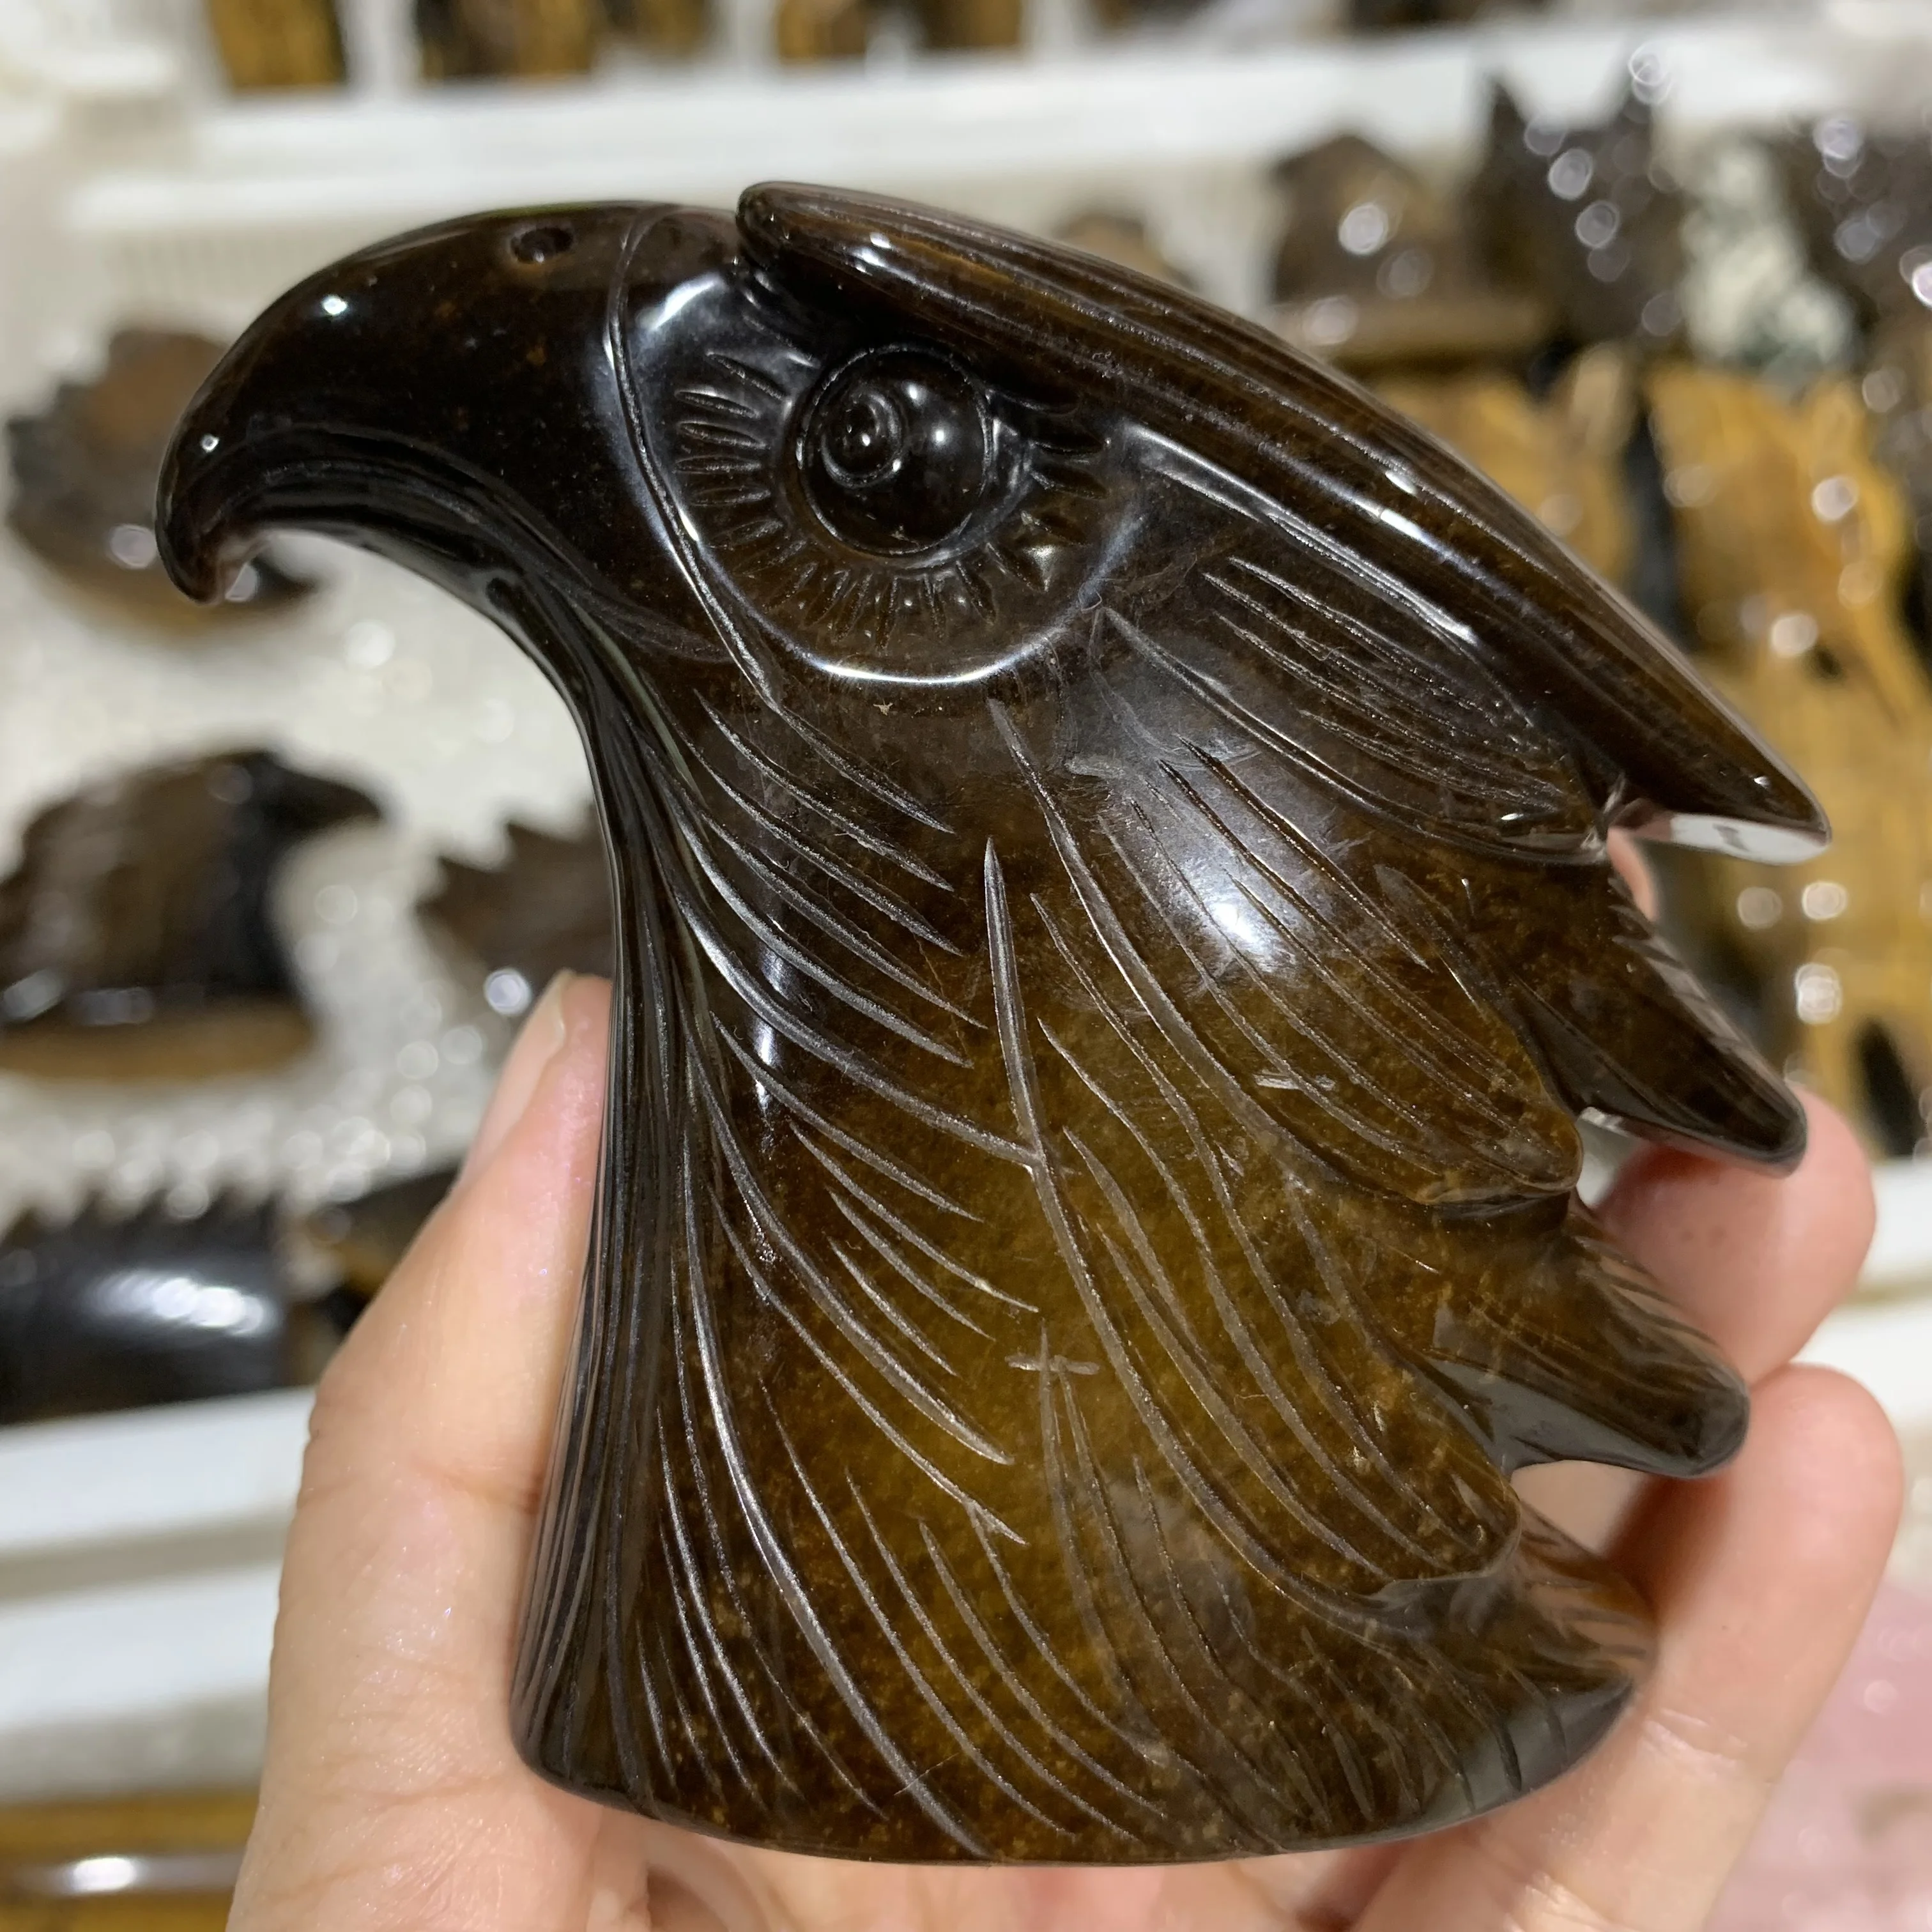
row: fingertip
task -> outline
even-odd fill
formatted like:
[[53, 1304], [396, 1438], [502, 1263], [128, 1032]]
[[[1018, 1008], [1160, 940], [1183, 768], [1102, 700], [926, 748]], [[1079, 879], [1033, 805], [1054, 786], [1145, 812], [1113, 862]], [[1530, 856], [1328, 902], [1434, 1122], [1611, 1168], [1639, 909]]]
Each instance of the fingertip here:
[[1606, 844], [1609, 860], [1645, 916], [1654, 922], [1660, 914], [1659, 896], [1654, 875], [1640, 842], [1629, 831], [1618, 827], [1609, 832]]
[[1762, 1621], [1779, 1597], [1802, 1600], [1803, 1610], [1775, 1619], [1829, 1648], [1834, 1628], [1848, 1645], [1891, 1554], [1904, 1502], [1904, 1466], [1897, 1437], [1883, 1409], [1862, 1385], [1833, 1370], [1796, 1364], [1768, 1376], [1754, 1394], [1750, 1431], [1736, 1461], [1708, 1481], [1660, 1488], [1653, 1504], [1624, 1530], [1613, 1558], [1648, 1594], [1666, 1622], [1716, 1578], [1759, 1577], [1757, 1609], [1740, 1594], [1732, 1607], [1748, 1622]]
[[1802, 1095], [1810, 1129], [1804, 1156], [1789, 1174], [1775, 1175], [1668, 1148], [1646, 1147], [1630, 1158], [1599, 1212], [1624, 1250], [1648, 1270], [1752, 1383], [1790, 1360], [1824, 1316], [1854, 1288], [1874, 1229], [1876, 1211], [1867, 1156], [1844, 1118], [1816, 1096]]
[[1796, 1517], [1834, 1552], [1864, 1556], [1868, 1568], [1882, 1570], [1894, 1543], [1905, 1502], [1905, 1466], [1898, 1435], [1881, 1404], [1863, 1384], [1838, 1370], [1807, 1363], [1789, 1365], [1766, 1381], [1754, 1398], [1754, 1432], [1765, 1460], [1775, 1460], [1775, 1487], [1788, 1499]]

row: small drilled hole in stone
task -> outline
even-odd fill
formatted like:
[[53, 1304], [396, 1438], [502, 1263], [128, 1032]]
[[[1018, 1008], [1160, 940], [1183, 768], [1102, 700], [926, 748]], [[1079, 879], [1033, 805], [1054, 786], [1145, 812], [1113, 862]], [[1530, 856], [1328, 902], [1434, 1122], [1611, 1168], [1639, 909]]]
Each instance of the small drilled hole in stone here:
[[521, 230], [512, 238], [509, 245], [512, 254], [518, 262], [531, 266], [540, 265], [567, 252], [574, 246], [574, 234], [567, 225], [549, 223]]

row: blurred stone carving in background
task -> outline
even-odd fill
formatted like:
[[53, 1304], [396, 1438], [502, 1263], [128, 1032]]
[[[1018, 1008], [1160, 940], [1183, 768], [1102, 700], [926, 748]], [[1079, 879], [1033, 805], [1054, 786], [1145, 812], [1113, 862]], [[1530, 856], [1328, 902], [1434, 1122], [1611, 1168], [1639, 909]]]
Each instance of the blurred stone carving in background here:
[[1835, 115], [1785, 143], [1785, 160], [1796, 216], [1806, 237], [1814, 267], [1850, 295], [1868, 326], [1932, 310], [1932, 140], [1924, 124], [1894, 133], [1867, 128], [1850, 116]]
[[1342, 134], [1282, 161], [1275, 174], [1288, 206], [1274, 273], [1273, 326], [1292, 345], [1359, 373], [1412, 364], [1526, 358], [1550, 332], [1551, 308], [1533, 291], [1502, 287], [1490, 278], [1471, 240], [1460, 207], [1412, 170], [1356, 134]]
[[338, 86], [346, 78], [342, 37], [334, 0], [206, 0], [208, 26], [230, 85], [241, 91]]
[[88, 594], [108, 600], [120, 610], [174, 628], [194, 632], [236, 614], [274, 610], [304, 595], [310, 587], [266, 554], [247, 566], [223, 604], [198, 607], [176, 590], [159, 566], [152, 526], [161, 452], [176, 419], [220, 355], [222, 344], [197, 334], [128, 327], [111, 337], [102, 374], [89, 382], [63, 382], [39, 414], [14, 416], [6, 425], [14, 489], [7, 521], [39, 559]]
[[627, 39], [646, 52], [664, 58], [680, 58], [694, 54], [704, 46], [711, 30], [710, 10], [706, 0], [604, 0], [606, 20], [613, 34]]
[[1652, 346], [1672, 342], [1680, 332], [1683, 195], [1654, 154], [1653, 105], [1663, 80], [1646, 56], [1633, 60], [1630, 85], [1608, 121], [1580, 127], [1525, 115], [1505, 85], [1493, 82], [1488, 148], [1469, 191], [1472, 213], [1490, 268], [1500, 282], [1538, 294], [1556, 310], [1558, 338], [1576, 344], [1628, 337]]
[[1851, 358], [1856, 348], [1856, 322], [1846, 296], [1812, 271], [1790, 206], [1779, 158], [1766, 142], [1747, 134], [1727, 134], [1703, 144], [1686, 167], [1685, 188], [1690, 200], [1682, 229], [1687, 260], [1682, 292], [1687, 342], [1701, 361], [1757, 370], [1779, 387], [1795, 389]]
[[866, 52], [871, 30], [871, 12], [866, 0], [778, 0], [774, 16], [776, 49], [781, 60], [796, 63], [861, 58]]
[[589, 71], [595, 60], [604, 20], [597, 0], [416, 0], [416, 20], [424, 78], [434, 80], [564, 76]]
[[28, 1216], [0, 1239], [0, 1424], [258, 1392], [314, 1381], [343, 1331], [334, 1304], [299, 1298], [278, 1255], [273, 1207], [218, 1200], [197, 1217], [179, 1220], [154, 1204], [119, 1217], [92, 1204], [64, 1224]]
[[137, 771], [94, 786], [42, 811], [26, 828], [19, 867], [0, 886], [0, 1069], [47, 1078], [138, 1079], [206, 1077], [280, 1064], [305, 1049], [313, 1034], [270, 910], [270, 890], [281, 857], [299, 842], [337, 825], [379, 816], [375, 802], [356, 788], [288, 766], [268, 751], [238, 751]]
[[494, 1010], [512, 1017], [524, 1012], [556, 974], [565, 970], [609, 976], [614, 970], [613, 934], [607, 861], [602, 839], [593, 830], [575, 838], [560, 838], [514, 822], [506, 828], [511, 854], [502, 867], [476, 867], [445, 857], [442, 886], [418, 904], [425, 925], [447, 936], [482, 970], [484, 997]]
[[1731, 859], [1671, 867], [1674, 898], [1700, 936], [1706, 970], [1747, 1006], [1761, 1040], [1816, 1090], [1852, 1115], [1877, 1154], [1910, 1154], [1925, 1136], [1922, 1101], [1932, 1072], [1932, 692], [1898, 612], [1900, 587], [1910, 564], [1906, 516], [1898, 484], [1874, 458], [1869, 416], [1850, 379], [1826, 380], [1796, 404], [1742, 374], [1666, 363], [1650, 372], [1646, 395], [1675, 524], [1683, 602], [1701, 665], [1811, 784], [1834, 824], [1834, 843], [1822, 856], [1775, 869]]

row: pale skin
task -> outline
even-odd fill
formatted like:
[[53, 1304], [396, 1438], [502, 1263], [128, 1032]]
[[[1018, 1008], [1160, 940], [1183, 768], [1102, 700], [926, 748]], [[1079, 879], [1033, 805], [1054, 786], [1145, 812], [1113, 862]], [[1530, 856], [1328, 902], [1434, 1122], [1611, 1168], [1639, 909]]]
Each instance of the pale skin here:
[[[1611, 1546], [1659, 1615], [1659, 1660], [1642, 1700], [1599, 1752], [1557, 1785], [1469, 1826], [1396, 1846], [1165, 1869], [940, 1870], [808, 1859], [712, 1842], [610, 1811], [548, 1787], [517, 1759], [506, 1714], [514, 1621], [586, 1244], [603, 1096], [609, 987], [582, 977], [554, 985], [525, 1025], [459, 1183], [329, 1370], [318, 1399], [277, 1630], [262, 1805], [237, 1893], [230, 1932], [1692, 1932], [1702, 1924], [1777, 1780], [1838, 1672], [1880, 1577], [1900, 1507], [1898, 1450], [1882, 1412], [1855, 1384], [1790, 1359], [1855, 1279], [1873, 1215], [1864, 1162], [1844, 1123], [1814, 1106], [1810, 1152], [1785, 1180], [1654, 1150], [1632, 1162], [1606, 1207], [1610, 1224], [1754, 1384], [1748, 1444], [1727, 1472], [1697, 1484], [1655, 1485], [1630, 1498]], [[1552, 1505], [1579, 1514], [1604, 1502], [1602, 1484]]]

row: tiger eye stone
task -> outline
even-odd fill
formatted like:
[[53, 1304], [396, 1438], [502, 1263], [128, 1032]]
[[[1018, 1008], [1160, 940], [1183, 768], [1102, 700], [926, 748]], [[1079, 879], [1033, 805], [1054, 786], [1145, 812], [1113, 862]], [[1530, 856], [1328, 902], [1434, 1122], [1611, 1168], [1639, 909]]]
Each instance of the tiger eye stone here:
[[377, 815], [374, 802], [354, 788], [291, 768], [266, 751], [239, 751], [138, 770], [96, 784], [46, 808], [26, 828], [18, 866], [0, 885], [0, 1069], [45, 1078], [132, 1079], [210, 1077], [279, 1065], [307, 1048], [314, 1036], [270, 913], [269, 894], [279, 862], [300, 841], [338, 824]]
[[1274, 269], [1273, 326], [1293, 346], [1360, 374], [1479, 362], [1525, 361], [1553, 333], [1555, 312], [1543, 294], [1504, 284], [1491, 274], [1470, 231], [1465, 208], [1407, 166], [1358, 136], [1345, 134], [1282, 161], [1274, 170], [1286, 210]]
[[278, 1254], [273, 1204], [222, 1199], [192, 1218], [176, 1218], [154, 1204], [120, 1214], [92, 1203], [66, 1222], [27, 1215], [0, 1235], [0, 1426], [259, 1392], [314, 1380], [338, 1338], [326, 1310], [298, 1298]]
[[310, 586], [265, 554], [254, 560], [216, 606], [200, 608], [180, 595], [160, 567], [152, 526], [154, 493], [162, 454], [176, 420], [222, 354], [220, 344], [188, 332], [135, 328], [118, 330], [109, 342], [103, 371], [91, 381], [62, 383], [42, 410], [10, 418], [5, 429], [14, 487], [7, 519], [13, 533], [68, 584], [116, 612], [176, 631], [206, 630], [212, 621], [274, 610], [304, 596]]
[[1524, 1506], [1511, 1473], [1564, 1458], [1685, 1477], [1721, 1464], [1745, 1427], [1743, 1386], [1574, 1197], [1584, 1108], [1678, 1144], [1778, 1166], [1802, 1150], [1801, 1109], [1646, 922], [1605, 856], [1611, 826], [1775, 856], [1815, 850], [1826, 828], [1803, 786], [1538, 520], [1366, 392], [1192, 295], [1093, 257], [927, 209], [827, 189], [765, 186], [728, 214], [647, 203], [476, 217], [353, 256], [289, 293], [254, 325], [179, 431], [162, 485], [163, 551], [183, 587], [208, 596], [272, 528], [322, 528], [416, 568], [492, 616], [547, 668], [581, 725], [610, 860], [616, 1005], [596, 1224], [523, 1626], [512, 1718], [529, 1762], [560, 1784], [664, 1820], [795, 1851], [890, 1860], [1162, 1862], [1345, 1844], [1448, 1824], [1503, 1803], [1571, 1766], [1613, 1725], [1647, 1667], [1649, 1614], [1630, 1585]]

